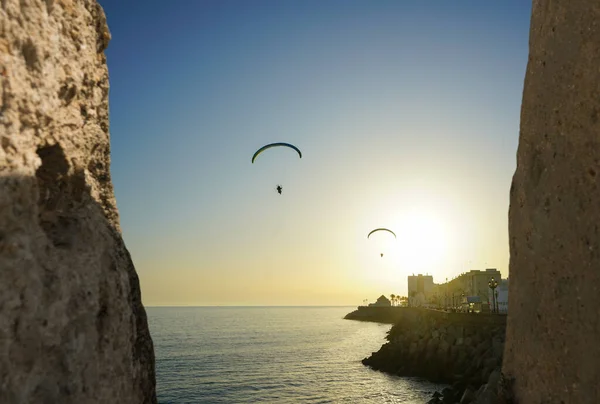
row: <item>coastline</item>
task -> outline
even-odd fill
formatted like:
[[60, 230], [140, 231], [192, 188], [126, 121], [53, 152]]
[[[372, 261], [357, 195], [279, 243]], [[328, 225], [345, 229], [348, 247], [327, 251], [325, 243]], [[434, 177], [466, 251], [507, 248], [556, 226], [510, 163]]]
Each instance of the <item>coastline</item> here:
[[346, 315], [344, 319], [394, 324], [386, 337], [388, 342], [361, 362], [366, 366], [390, 374], [407, 377], [421, 377], [436, 383], [446, 383], [452, 386], [445, 389], [440, 393], [435, 393], [429, 403], [492, 403], [500, 385], [504, 383], [500, 370], [502, 362], [506, 324], [506, 315], [451, 313], [429, 309], [394, 307], [361, 307]]
[[374, 322], [386, 324], [394, 324], [401, 320], [404, 317], [406, 308], [402, 307], [377, 307], [359, 306], [356, 310], [347, 314], [344, 318], [350, 320]]

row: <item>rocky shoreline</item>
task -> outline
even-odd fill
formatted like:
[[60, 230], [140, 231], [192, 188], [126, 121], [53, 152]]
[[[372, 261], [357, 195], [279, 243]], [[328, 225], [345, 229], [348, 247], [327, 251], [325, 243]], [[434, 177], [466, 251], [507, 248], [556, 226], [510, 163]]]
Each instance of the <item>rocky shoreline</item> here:
[[346, 315], [343, 319], [374, 322], [388, 324], [395, 324], [405, 316], [407, 308], [399, 307], [374, 307], [360, 306], [354, 311]]
[[387, 338], [388, 342], [362, 362], [373, 369], [400, 376], [411, 377], [421, 377], [437, 383], [446, 383], [452, 385], [441, 392], [436, 392], [429, 403], [485, 404], [502, 402], [498, 396], [505, 384], [501, 372], [506, 323], [506, 317], [489, 314], [474, 314], [452, 313], [416, 308], [391, 308], [381, 311], [363, 308], [346, 316], [346, 318], [366, 321], [395, 320], [395, 324], [388, 333]]

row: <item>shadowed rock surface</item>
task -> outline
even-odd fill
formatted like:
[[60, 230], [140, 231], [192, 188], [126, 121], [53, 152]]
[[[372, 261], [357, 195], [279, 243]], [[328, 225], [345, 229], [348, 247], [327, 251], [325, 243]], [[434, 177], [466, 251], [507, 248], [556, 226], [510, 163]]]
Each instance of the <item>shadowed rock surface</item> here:
[[345, 318], [366, 321], [374, 321], [395, 319], [395, 324], [390, 330], [386, 338], [388, 342], [382, 346], [380, 350], [363, 359], [362, 363], [376, 370], [404, 377], [422, 377], [435, 382], [453, 384], [436, 394], [429, 402], [460, 403], [485, 403], [494, 402], [501, 379], [500, 367], [503, 353], [506, 322], [506, 317], [501, 315], [453, 313], [417, 308], [383, 307], [362, 307]]
[[509, 230], [510, 238], [510, 305], [503, 368], [504, 375], [512, 381], [514, 398], [520, 403], [600, 403], [600, 309], [600, 186], [600, 3], [595, 0], [551, 1], [533, 1], [530, 37], [530, 52], [525, 81], [517, 163], [510, 194]]
[[403, 319], [407, 310], [406, 308], [396, 307], [377, 307], [359, 306], [356, 310], [346, 315], [343, 319], [362, 321], [374, 322], [388, 324], [394, 324]]
[[1, 0], [0, 5], [0, 403], [155, 403], [154, 353], [145, 311], [141, 303], [139, 280], [120, 233], [119, 219], [109, 172], [110, 158], [108, 110], [108, 75], [104, 51], [110, 38], [103, 10], [94, 0]]

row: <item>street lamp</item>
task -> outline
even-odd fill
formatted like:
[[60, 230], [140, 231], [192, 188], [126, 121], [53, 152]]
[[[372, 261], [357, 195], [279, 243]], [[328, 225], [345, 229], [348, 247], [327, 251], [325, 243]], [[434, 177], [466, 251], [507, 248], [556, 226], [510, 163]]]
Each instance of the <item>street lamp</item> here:
[[498, 296], [498, 292], [496, 289], [495, 294], [495, 299], [496, 309], [496, 313], [499, 313], [499, 307]]
[[495, 289], [497, 288], [498, 284], [498, 282], [492, 277], [490, 281], [488, 283], [489, 288], [492, 290], [493, 305], [493, 309], [492, 312], [497, 312], [496, 309], [496, 298]]
[[445, 293], [444, 306], [445, 304], [444, 310], [447, 311], [448, 311], [449, 302], [448, 301], [448, 290], [449, 286], [448, 282], [448, 278], [446, 278], [446, 284]]

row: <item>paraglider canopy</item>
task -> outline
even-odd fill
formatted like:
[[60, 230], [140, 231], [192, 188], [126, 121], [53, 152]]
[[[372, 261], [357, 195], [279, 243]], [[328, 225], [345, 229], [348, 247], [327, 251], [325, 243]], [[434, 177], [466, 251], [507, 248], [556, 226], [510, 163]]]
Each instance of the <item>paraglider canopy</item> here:
[[386, 228], [379, 228], [372, 230], [368, 235], [368, 239], [370, 236], [370, 235], [376, 232], [381, 231], [386, 231], [392, 234], [396, 239], [396, 234], [392, 231]]
[[260, 154], [264, 151], [270, 148], [275, 147], [281, 147], [279, 146], [288, 147], [294, 149], [298, 154], [300, 158], [302, 158], [302, 154], [300, 150], [295, 146], [291, 144], [287, 143], [277, 142], [279, 143], [274, 143], [268, 144], [262, 147], [255, 152], [252, 158], [252, 164], [258, 156]]

